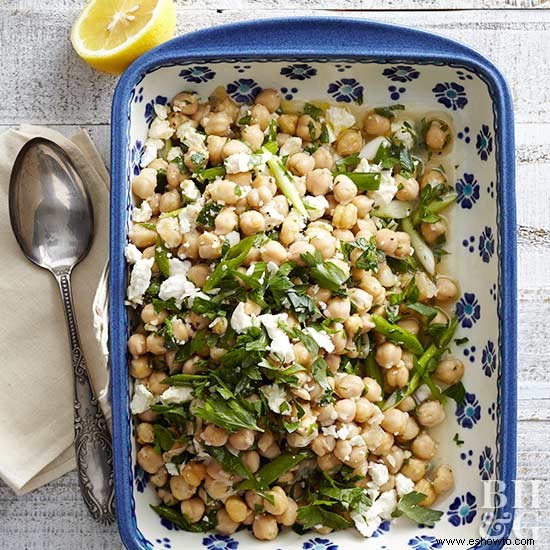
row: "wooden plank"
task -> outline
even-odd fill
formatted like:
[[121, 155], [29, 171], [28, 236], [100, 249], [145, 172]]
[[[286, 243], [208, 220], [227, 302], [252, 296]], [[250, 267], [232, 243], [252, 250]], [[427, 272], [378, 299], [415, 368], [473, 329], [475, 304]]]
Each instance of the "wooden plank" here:
[[[68, 41], [69, 29], [77, 11], [74, 2], [66, 2], [66, 7], [60, 8], [58, 4], [40, 2], [37, 8], [28, 0], [22, 9], [0, 6], [0, 35], [7, 36], [16, 28], [18, 34], [27, 38], [23, 41], [12, 40], [3, 44], [3, 63], [0, 69], [0, 95], [3, 101], [0, 124], [15, 123], [25, 121], [49, 124], [55, 123], [102, 124], [108, 123], [110, 114], [110, 98], [116, 82], [115, 78], [97, 73], [85, 65], [73, 52]], [[550, 121], [550, 87], [536, 84], [550, 81], [550, 48], [540, 46], [547, 43], [550, 36], [550, 10], [505, 11], [450, 11], [443, 14], [435, 12], [363, 12], [319, 11], [323, 15], [350, 15], [415, 26], [442, 34], [473, 46], [500, 66], [508, 79], [515, 99], [516, 117], [519, 122], [541, 123]], [[222, 10], [218, 11], [191, 9], [178, 4], [178, 31], [184, 32], [228, 22], [264, 16], [310, 15], [312, 10]], [[40, 26], [36, 25], [34, 18], [40, 16]]]

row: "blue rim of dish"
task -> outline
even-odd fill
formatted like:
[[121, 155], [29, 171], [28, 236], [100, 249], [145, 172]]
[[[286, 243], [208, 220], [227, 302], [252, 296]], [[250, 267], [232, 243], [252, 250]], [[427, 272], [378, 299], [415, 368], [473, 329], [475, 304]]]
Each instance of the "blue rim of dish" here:
[[[145, 54], [133, 63], [121, 77], [115, 91], [112, 108], [111, 153], [110, 272], [109, 282], [110, 304], [110, 325], [109, 342], [112, 384], [113, 434], [116, 504], [119, 530], [125, 546], [132, 550], [144, 550], [132, 507], [132, 487], [126, 482], [132, 476], [128, 432], [130, 421], [128, 379], [126, 360], [126, 314], [125, 306], [126, 268], [123, 251], [126, 244], [126, 174], [131, 90], [148, 73], [160, 67], [192, 62], [222, 62], [231, 60], [272, 62], [278, 60], [327, 61], [347, 61], [363, 63], [405, 63], [457, 67], [472, 71], [486, 83], [492, 95], [495, 122], [498, 187], [499, 233], [500, 252], [499, 261], [499, 343], [501, 376], [498, 397], [501, 402], [500, 437], [500, 477], [505, 483], [506, 506], [498, 509], [492, 524], [500, 531], [492, 533], [504, 541], [510, 533], [514, 514], [514, 491], [512, 482], [516, 475], [517, 341], [515, 173], [513, 109], [510, 91], [504, 77], [496, 67], [479, 53], [456, 42], [430, 33], [396, 25], [355, 19], [326, 17], [269, 19], [236, 23], [199, 31], [178, 37]], [[476, 550], [502, 548], [502, 546], [491, 545], [475, 546]], [[506, 519], [506, 527], [499, 523], [499, 518]]]

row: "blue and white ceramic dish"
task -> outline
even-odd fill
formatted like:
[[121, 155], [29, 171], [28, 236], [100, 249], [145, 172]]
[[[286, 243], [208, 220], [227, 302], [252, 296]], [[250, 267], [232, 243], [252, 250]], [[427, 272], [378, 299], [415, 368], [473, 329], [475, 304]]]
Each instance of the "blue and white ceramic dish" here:
[[[260, 545], [266, 550], [432, 549], [445, 547], [437, 538], [458, 537], [467, 539], [461, 548], [498, 548], [502, 545], [471, 542], [484, 536], [506, 537], [512, 526], [516, 453], [516, 264], [513, 127], [511, 99], [506, 83], [497, 69], [479, 54], [450, 40], [410, 29], [350, 19], [308, 18], [240, 23], [190, 34], [173, 40], [141, 57], [121, 78], [113, 101], [110, 308], [110, 343], [117, 513], [120, 532], [127, 549], [169, 549], [246, 550]], [[452, 216], [448, 268], [459, 280], [463, 291], [456, 307], [460, 322], [459, 337], [468, 337], [467, 345], [451, 350], [461, 356], [468, 368], [464, 380], [468, 392], [463, 406], [448, 405], [448, 419], [433, 434], [440, 441], [439, 456], [455, 470], [456, 489], [436, 506], [445, 513], [435, 528], [420, 528], [407, 521], [384, 522], [373, 539], [364, 539], [354, 530], [322, 535], [313, 532], [301, 537], [290, 531], [271, 542], [258, 543], [246, 529], [231, 536], [186, 533], [159, 518], [148, 506], [156, 500], [145, 473], [136, 467], [129, 402], [131, 392], [126, 363], [127, 315], [124, 304], [126, 277], [124, 257], [130, 200], [129, 179], [136, 173], [154, 102], [163, 103], [181, 90], [193, 90], [205, 97], [221, 84], [236, 101], [250, 101], [262, 87], [278, 88], [285, 98], [320, 99], [344, 104], [359, 103], [380, 107], [396, 102], [424, 111], [444, 111], [451, 117], [455, 132], [455, 186], [459, 196]], [[497, 480], [504, 499], [484, 490], [488, 480]]]

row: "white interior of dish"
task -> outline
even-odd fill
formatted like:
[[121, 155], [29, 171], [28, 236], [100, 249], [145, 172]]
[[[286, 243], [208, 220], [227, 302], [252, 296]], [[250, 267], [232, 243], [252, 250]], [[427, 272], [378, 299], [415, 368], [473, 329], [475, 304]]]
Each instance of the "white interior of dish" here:
[[[242, 100], [265, 87], [280, 89], [285, 99], [324, 100], [350, 106], [352, 110], [401, 103], [417, 112], [443, 112], [452, 120], [455, 136], [450, 162], [460, 196], [450, 218], [451, 228], [446, 248], [451, 254], [445, 258], [445, 269], [459, 280], [465, 310], [457, 336], [470, 339], [464, 346], [453, 346], [453, 353], [464, 361], [466, 368], [465, 383], [469, 400], [462, 414], [457, 416], [453, 400], [447, 404], [447, 420], [432, 433], [440, 445], [436, 463], [448, 463], [454, 468], [456, 482], [455, 490], [433, 506], [445, 513], [434, 529], [420, 528], [405, 519], [396, 520], [374, 538], [366, 540], [353, 530], [322, 535], [312, 532], [301, 537], [287, 529], [274, 541], [260, 543], [264, 549], [312, 549], [437, 548], [434, 537], [480, 537], [484, 514], [491, 511], [484, 499], [484, 480], [497, 478], [500, 469], [498, 444], [499, 424], [498, 384], [500, 368], [498, 357], [499, 328], [497, 310], [498, 289], [497, 174], [495, 156], [495, 127], [492, 101], [487, 85], [480, 77], [466, 68], [406, 63], [363, 63], [355, 61], [288, 61], [268, 61], [200, 62], [159, 68], [145, 76], [132, 92], [128, 149], [127, 184], [135, 172], [151, 118], [152, 102], [169, 100], [180, 91], [194, 91], [205, 99], [218, 86], [225, 86], [235, 99]], [[134, 468], [136, 451], [132, 440], [132, 483], [136, 522], [142, 544], [154, 548], [235, 548], [225, 536], [210, 540], [207, 535], [189, 533], [168, 528], [148, 506], [157, 501], [152, 488], [146, 484], [146, 474]], [[231, 536], [241, 550], [259, 544], [246, 529]], [[459, 447], [453, 439], [454, 434], [464, 442]], [[128, 427], [128, 440], [134, 439]], [[361, 95], [363, 106], [357, 104]], [[480, 315], [475, 314], [478, 304]]]

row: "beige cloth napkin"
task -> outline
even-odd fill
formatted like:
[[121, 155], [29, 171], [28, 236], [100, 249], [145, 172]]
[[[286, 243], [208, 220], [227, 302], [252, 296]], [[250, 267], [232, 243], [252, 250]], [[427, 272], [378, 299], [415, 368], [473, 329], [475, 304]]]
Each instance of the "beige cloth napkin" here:
[[[94, 206], [95, 236], [92, 248], [85, 260], [74, 269], [72, 280], [76, 314], [83, 348], [91, 379], [103, 409], [109, 416], [108, 389], [108, 375], [105, 344], [106, 316], [105, 286], [96, 299], [97, 284], [104, 283], [104, 271], [108, 256], [109, 230], [108, 224], [109, 176], [98, 153], [86, 132], [81, 130], [69, 139], [55, 131], [40, 127], [23, 126], [18, 130], [9, 130], [0, 136], [0, 255], [2, 262], [0, 281], [0, 335], [0, 358], [0, 476], [18, 494], [24, 494], [62, 475], [75, 467], [73, 445], [73, 377], [66, 326], [57, 284], [48, 272], [33, 265], [22, 254], [11, 230], [8, 209], [8, 193], [10, 172], [18, 151], [31, 138], [41, 136], [52, 140], [65, 149], [84, 178]], [[103, 336], [103, 346], [98, 340], [97, 336]]]

